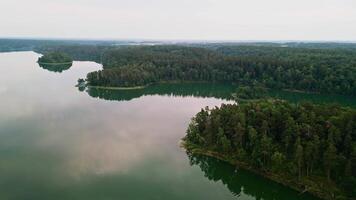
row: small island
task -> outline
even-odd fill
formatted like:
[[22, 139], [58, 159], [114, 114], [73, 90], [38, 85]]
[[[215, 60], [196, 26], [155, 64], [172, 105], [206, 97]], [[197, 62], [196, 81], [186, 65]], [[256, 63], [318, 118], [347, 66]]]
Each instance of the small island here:
[[350, 108], [333, 105], [318, 105], [310, 103], [294, 104], [281, 100], [270, 99], [247, 102], [242, 104], [226, 105], [212, 109], [203, 109], [193, 118], [183, 142], [183, 146], [191, 153], [209, 156], [226, 161], [234, 165], [248, 170], [301, 192], [308, 192], [323, 199], [352, 199], [356, 194], [355, 186], [356, 182], [355, 164], [356, 158], [356, 145], [355, 128], [356, 110]]
[[69, 69], [72, 65], [73, 61], [71, 57], [68, 55], [64, 53], [58, 52], [51, 52], [43, 55], [42, 57], [38, 58], [38, 63], [40, 67], [49, 71], [55, 72], [59, 72], [60, 73], [64, 71]]

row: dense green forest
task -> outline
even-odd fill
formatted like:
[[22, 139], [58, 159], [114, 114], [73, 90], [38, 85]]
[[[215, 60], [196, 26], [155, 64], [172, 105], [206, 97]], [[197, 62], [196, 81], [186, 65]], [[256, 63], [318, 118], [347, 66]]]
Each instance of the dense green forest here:
[[[356, 109], [331, 105], [318, 105], [309, 103], [293, 104], [278, 100], [261, 100], [237, 105], [223, 105], [219, 108], [203, 109], [193, 118], [188, 130], [185, 139], [190, 146], [207, 152], [211, 151], [228, 158], [244, 163], [261, 173], [276, 175], [282, 183], [308, 191], [324, 198], [331, 199], [344, 196], [356, 197]], [[282, 180], [287, 180], [287, 183]]]
[[258, 84], [268, 88], [298, 90], [321, 93], [332, 93], [356, 96], [356, 43], [314, 43], [294, 42], [216, 43], [180, 43], [176, 45], [134, 46], [130, 44], [145, 44], [145, 42], [115, 41], [37, 40], [20, 40], [0, 39], [0, 51], [25, 50], [33, 50], [40, 53], [46, 53], [54, 51], [58, 51], [69, 54], [75, 60], [88, 60], [103, 63], [104, 70], [88, 74], [87, 79], [90, 85], [99, 86], [111, 86], [125, 87], [142, 86], [160, 82], [185, 82], [189, 81], [200, 82], [221, 82], [236, 83], [245, 85]]
[[176, 81], [231, 82], [245, 85], [258, 84], [270, 88], [300, 90], [312, 92], [335, 93], [349, 95], [356, 95], [356, 51], [348, 49], [309, 49], [274, 47], [239, 46], [212, 48], [186, 47], [180, 46], [141, 46], [137, 47], [124, 47], [108, 50], [103, 54], [102, 59], [104, 70], [87, 74], [87, 79], [90, 85], [99, 86], [117, 86], [122, 87], [141, 86], [159, 82]]
[[42, 56], [38, 58], [38, 63], [51, 64], [55, 64], [60, 63], [58, 64], [65, 63], [69, 63], [73, 62], [72, 58], [67, 54], [66, 53], [56, 52], [49, 52], [51, 53], [47, 53]]
[[72, 64], [72, 63], [56, 64], [45, 64], [39, 63], [39, 66], [44, 69], [52, 72], [56, 72], [60, 73], [67, 70], [71, 68]]
[[258, 86], [238, 86], [236, 90], [232, 95], [236, 100], [249, 100], [260, 99], [268, 97], [268, 92], [266, 88]]
[[40, 53], [44, 53], [45, 54], [49, 52], [62, 52], [67, 54], [71, 56], [74, 60], [81, 61], [93, 61], [99, 63], [101, 63], [101, 58], [104, 52], [112, 47], [108, 46], [96, 45], [49, 45], [45, 46], [37, 47], [35, 50]]

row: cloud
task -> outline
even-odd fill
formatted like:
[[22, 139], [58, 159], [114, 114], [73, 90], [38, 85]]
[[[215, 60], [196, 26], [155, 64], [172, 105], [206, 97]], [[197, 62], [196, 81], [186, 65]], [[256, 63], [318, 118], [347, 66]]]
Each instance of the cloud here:
[[276, 40], [280, 39], [321, 40], [356, 40], [356, 14], [355, 10], [356, 2], [352, 0], [316, 0], [312, 1], [306, 0], [293, 1], [285, 0], [272, 0], [268, 1], [254, 0], [247, 1], [241, 0], [120, 0], [80, 0], [72, 1], [66, 0], [56, 1], [34, 0], [5, 0], [0, 2], [0, 22], [3, 26], [0, 30], [0, 36], [30, 36], [53, 37], [90, 38], [140, 38], [163, 39], [211, 39], [232, 40], [255, 39], [260, 40], [269, 39]]
[[0, 86], [0, 95], [1, 95], [5, 94], [8, 90], [8, 87]]

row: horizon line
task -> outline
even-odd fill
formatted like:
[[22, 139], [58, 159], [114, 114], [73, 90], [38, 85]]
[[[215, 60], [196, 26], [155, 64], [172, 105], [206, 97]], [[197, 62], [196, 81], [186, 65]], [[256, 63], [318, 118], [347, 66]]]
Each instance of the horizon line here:
[[142, 42], [171, 42], [188, 43], [186, 42], [195, 43], [356, 43], [356, 40], [307, 40], [309, 39], [303, 40], [294, 39], [286, 40], [270, 40], [262, 39], [250, 40], [252, 39], [247, 40], [241, 39], [243, 40], [239, 40], [209, 39], [205, 40], [193, 39], [161, 39], [139, 38], [83, 38], [77, 38], [73, 37], [73, 38], [50, 37], [39, 37], [33, 36], [35, 37], [29, 36], [22, 37], [16, 36], [12, 37], [6, 36], [6, 37], [0, 35], [0, 39], [7, 39], [12, 40], [10, 39], [27, 40], [44, 40], [59, 41], [57, 40], [66, 41], [101, 41], [105, 42], [116, 41]]

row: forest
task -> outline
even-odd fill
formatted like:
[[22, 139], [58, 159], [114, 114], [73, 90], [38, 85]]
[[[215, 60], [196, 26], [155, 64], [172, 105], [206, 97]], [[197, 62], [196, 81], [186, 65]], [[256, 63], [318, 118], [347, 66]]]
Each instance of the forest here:
[[[103, 64], [103, 70], [89, 73], [86, 78], [86, 82], [79, 80], [84, 85], [106, 87], [129, 87], [155, 85], [141, 90], [111, 91], [90, 87], [86, 91], [93, 97], [114, 100], [127, 100], [147, 94], [162, 94], [187, 96], [226, 97], [238, 99], [254, 99], [254, 101], [245, 101], [241, 104], [224, 105], [220, 107], [203, 109], [192, 119], [184, 139], [188, 149], [244, 166], [249, 169], [271, 179], [303, 192], [309, 192], [324, 199], [353, 199], [356, 195], [356, 109], [331, 105], [320, 105], [308, 103], [290, 103], [280, 100], [260, 100], [268, 95], [269, 89], [306, 92], [310, 94], [323, 93], [356, 96], [356, 44], [328, 43], [285, 43], [193, 44], [139, 46], [122, 43], [118, 45], [112, 41], [102, 42], [74, 41], [0, 40], [0, 51], [13, 51], [32, 50], [45, 55], [37, 61], [47, 63], [52, 63], [76, 60], [88, 60]], [[217, 89], [221, 93], [214, 95], [208, 87], [203, 90], [189, 85], [187, 91], [174, 88], [161, 88], [157, 83], [182, 83], [187, 84], [228, 83], [234, 87], [234, 92]], [[51, 71], [61, 72], [69, 67], [40, 66]], [[193, 155], [191, 160], [200, 165], [201, 161], [196, 161]]]
[[66, 53], [56, 52], [49, 52], [51, 53], [47, 53], [42, 56], [38, 58], [38, 63], [51, 64], [55, 64], [60, 63], [58, 64], [65, 63], [69, 63], [73, 62], [72, 58], [67, 54]]
[[268, 97], [268, 92], [266, 88], [258, 86], [238, 86], [236, 90], [232, 95], [235, 99], [236, 101], [243, 100], [250, 100], [266, 98]]
[[95, 45], [81, 45], [69, 44], [67, 45], [48, 45], [37, 47], [36, 47], [35, 51], [39, 52], [44, 54], [52, 52], [60, 52], [65, 53], [71, 56], [74, 60], [81, 61], [93, 61], [99, 63], [101, 63], [101, 57], [104, 51], [105, 51], [110, 48], [109, 46]]
[[39, 63], [39, 66], [44, 69], [49, 71], [54, 72], [62, 73], [62, 72], [67, 70], [71, 68], [72, 64], [72, 63], [56, 64], [45, 64]]
[[199, 149], [205, 152], [211, 151], [213, 156], [227, 158], [244, 164], [274, 180], [293, 187], [301, 191], [307, 191], [313, 194], [326, 199], [347, 199], [356, 196], [356, 110], [350, 108], [333, 105], [319, 105], [308, 103], [301, 103], [293, 104], [285, 101], [269, 99], [238, 104], [223, 105], [212, 109], [206, 108], [201, 110], [191, 121], [185, 139], [188, 149]]
[[89, 73], [87, 79], [90, 85], [97, 86], [124, 87], [143, 86], [155, 83], [178, 81], [185, 82], [189, 81], [202, 82], [225, 82], [245, 85], [258, 84], [266, 88], [297, 90], [319, 93], [332, 93], [356, 96], [356, 50], [338, 48], [330, 49], [320, 49], [252, 46], [241, 46], [199, 47], [173, 46], [166, 45], [164, 46], [141, 46], [129, 47], [125, 46], [107, 50], [103, 53], [101, 58], [104, 69], [100, 71]]
[[87, 80], [92, 86], [128, 87], [143, 86], [161, 82], [215, 82], [234, 83], [242, 85], [259, 85], [266, 88], [296, 90], [318, 93], [331, 93], [352, 96], [356, 96], [356, 44], [350, 43], [313, 43], [293, 42], [275, 43], [271, 42], [211, 43], [179, 43], [175, 45], [131, 45], [135, 44], [145, 44], [145, 42], [138, 43], [127, 41], [91, 41], [61, 40], [57, 41], [51, 40], [28, 40], [0, 39], [0, 51], [11, 51], [32, 50], [43, 54], [54, 51], [68, 54], [75, 60], [86, 60], [98, 62], [103, 64], [104, 70], [88, 74]]

